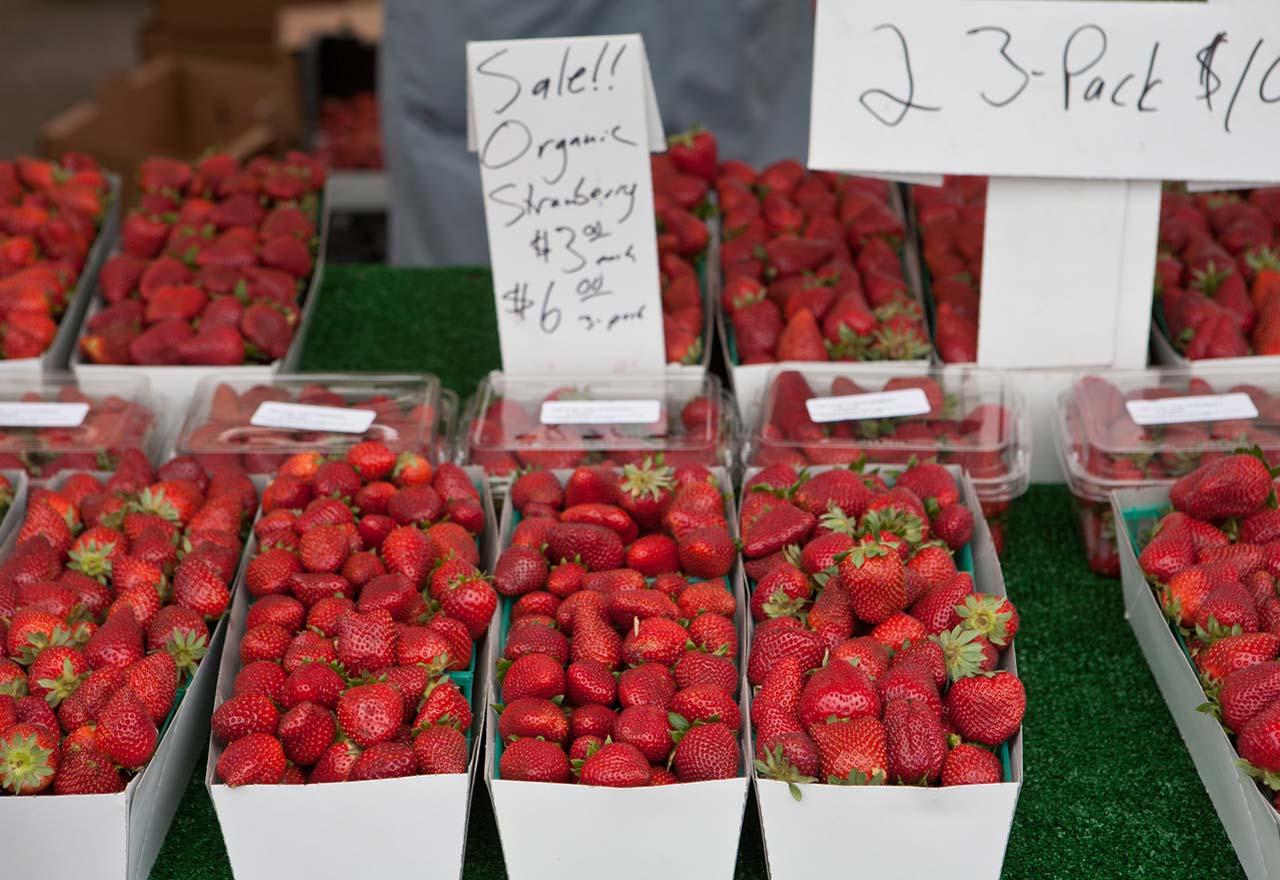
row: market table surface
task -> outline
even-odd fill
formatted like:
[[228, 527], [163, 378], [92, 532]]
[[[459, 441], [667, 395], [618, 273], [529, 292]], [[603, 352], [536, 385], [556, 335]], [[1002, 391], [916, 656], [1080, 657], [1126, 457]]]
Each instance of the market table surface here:
[[[1123, 615], [1119, 582], [1092, 575], [1083, 562], [1064, 486], [1035, 486], [1013, 506], [1004, 568], [1009, 594], [1019, 608], [1018, 660], [1029, 702], [1024, 728], [1026, 773], [1003, 872], [1006, 878], [1223, 878], [1244, 876]], [[499, 360], [489, 274], [485, 269], [397, 270], [376, 266], [329, 266], [301, 365], [305, 370], [428, 371], [465, 397]], [[203, 785], [204, 758], [192, 778], [151, 877], [189, 880], [232, 877], [211, 802]], [[470, 821], [464, 874], [466, 880], [505, 878], [499, 838], [484, 784], [478, 781]], [[765, 878], [766, 870], [754, 802], [749, 800], [738, 860], [737, 878]], [[941, 873], [947, 863], [963, 863], [964, 852], [938, 853]], [[851, 868], [857, 864], [856, 847], [849, 852]]]

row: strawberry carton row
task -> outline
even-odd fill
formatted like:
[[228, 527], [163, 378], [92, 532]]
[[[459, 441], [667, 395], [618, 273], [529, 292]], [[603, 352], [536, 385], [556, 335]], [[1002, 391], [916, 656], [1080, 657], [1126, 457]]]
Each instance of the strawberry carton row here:
[[[746, 608], [728, 476], [724, 469], [687, 465], [681, 468], [594, 467], [529, 473], [514, 484], [503, 513], [495, 586], [504, 596], [502, 657], [490, 668], [492, 693], [498, 698], [489, 734], [485, 769], [509, 873], [515, 877], [594, 877], [607, 860], [615, 876], [642, 880], [669, 868], [671, 852], [680, 852], [682, 869], [699, 876], [728, 877], [733, 873], [748, 783], [749, 734], [741, 705], [740, 643]], [[634, 848], [636, 834], [663, 846]], [[566, 814], [577, 817], [571, 829], [564, 824]]]
[[913, 231], [911, 259], [915, 262], [932, 325], [936, 355], [944, 363], [974, 363], [977, 359], [977, 353], [987, 181], [985, 177], [947, 175], [941, 187], [914, 185], [909, 187], [910, 225]]
[[742, 414], [747, 424], [754, 420], [754, 407], [771, 364], [835, 361], [888, 363], [906, 370], [927, 370], [931, 350], [920, 293], [907, 275], [904, 211], [898, 187], [884, 181], [809, 171], [793, 160], [783, 160], [758, 171], [740, 162], [722, 162], [716, 182], [721, 221], [720, 263], [722, 276], [717, 320], [735, 390], [745, 409]]
[[1280, 387], [1267, 371], [1236, 369], [1195, 376], [1187, 369], [1156, 369], [1141, 371], [1112, 371], [1078, 376], [1059, 399], [1054, 418], [1053, 435], [1078, 522], [1088, 565], [1096, 572], [1116, 578], [1120, 573], [1120, 545], [1125, 538], [1112, 519], [1109, 495], [1112, 490], [1168, 486], [1203, 463], [1222, 457], [1240, 447], [1257, 446], [1269, 460], [1280, 463]]
[[[1025, 703], [1013, 646], [1018, 614], [1008, 601], [995, 549], [983, 519], [972, 515], [980, 502], [973, 484], [959, 468], [928, 464], [861, 474], [843, 468], [815, 467], [806, 480], [784, 465], [748, 470], [740, 511], [746, 572], [752, 579], [747, 653], [748, 707], [755, 745], [753, 774], [770, 876], [782, 880], [835, 875], [848, 863], [846, 854], [828, 844], [856, 829], [859, 858], [880, 873], [925, 876], [936, 870], [936, 853], [965, 847], [965, 877], [999, 877], [1023, 776], [1021, 718]], [[923, 838], [945, 848], [918, 847]], [[911, 555], [904, 566], [900, 553], [909, 546]], [[819, 521], [811, 511], [828, 511]]]
[[513, 376], [495, 372], [483, 379], [459, 421], [459, 436], [455, 443], [459, 462], [484, 467], [500, 495], [514, 474], [525, 468], [564, 469], [587, 465], [622, 466], [661, 456], [665, 465], [699, 464], [705, 467], [730, 466], [735, 459], [737, 438], [736, 408], [714, 375], [692, 372], [668, 373], [658, 380], [605, 376]]
[[226, 154], [215, 154], [193, 164], [156, 157], [140, 166], [141, 196], [122, 221], [120, 248], [104, 262], [71, 366], [79, 377], [144, 374], [157, 394], [183, 410], [197, 382], [207, 376], [268, 379], [273, 372], [294, 362], [299, 352], [321, 281], [328, 222], [327, 176], [322, 164], [307, 154], [291, 153], [282, 160], [255, 159], [242, 166]]
[[209, 474], [190, 458], [177, 458], [156, 470], [141, 462], [113, 473], [66, 473], [29, 495], [20, 530], [5, 539], [0, 573], [0, 629], [5, 629], [0, 690], [0, 814], [13, 833], [6, 864], [20, 873], [47, 869], [49, 853], [40, 829], [69, 826], [81, 829], [82, 845], [60, 851], [58, 863], [79, 876], [145, 878], [149, 873], [203, 743], [232, 584], [243, 559], [240, 539], [257, 507], [260, 486], [234, 468]]
[[700, 376], [709, 366], [714, 330], [714, 311], [719, 279], [716, 265], [719, 243], [714, 196], [712, 190], [718, 150], [713, 134], [698, 127], [668, 138], [668, 152], [651, 154], [651, 172], [654, 195], [665, 352], [669, 370], [685, 370]]
[[0, 313], [4, 326], [0, 336], [0, 372], [65, 370], [100, 268], [118, 233], [120, 184], [119, 177], [102, 171], [91, 157], [69, 153], [57, 161], [21, 156], [13, 160], [0, 160]]
[[1280, 606], [1275, 577], [1280, 570], [1280, 517], [1274, 508], [1275, 472], [1254, 453], [1239, 453], [1206, 463], [1169, 486], [1115, 490], [1111, 494], [1112, 517], [1117, 524], [1126, 616], [1249, 880], [1275, 877], [1280, 871], [1280, 814], [1276, 806], [1280, 788], [1280, 700]]
[[208, 460], [231, 460], [252, 474], [274, 475], [292, 455], [305, 452], [341, 456], [349, 447], [364, 441], [379, 441], [397, 456], [397, 465], [401, 470], [419, 467], [421, 458], [433, 466], [446, 457], [458, 405], [456, 393], [440, 387], [438, 378], [430, 374], [279, 374], [265, 382], [211, 376], [200, 380], [175, 441], [176, 450]]
[[50, 372], [28, 377], [0, 376], [0, 468], [22, 469], [34, 480], [47, 480], [62, 472], [79, 470], [110, 471], [129, 459], [153, 460], [161, 451], [165, 434], [156, 416], [157, 404], [145, 379], [139, 376], [80, 382], [70, 373]]
[[1162, 194], [1152, 324], [1152, 344], [1158, 362], [1185, 366], [1188, 362], [1206, 359], [1239, 364], [1242, 358], [1280, 355], [1280, 256], [1277, 252], [1277, 225], [1280, 221], [1280, 187], [1264, 187], [1246, 191], [1188, 193], [1169, 185]]
[[[396, 457], [374, 442], [359, 445], [307, 475], [300, 475], [296, 456], [264, 493], [263, 513], [255, 525], [228, 627], [229, 650], [223, 655], [214, 702], [206, 779], [233, 869], [239, 878], [268, 878], [295, 871], [321, 875], [375, 872], [388, 877], [456, 878], [461, 871], [470, 796], [483, 740], [487, 676], [474, 674], [496, 642], [496, 596], [481, 572], [491, 570], [498, 527], [483, 472], [450, 464], [414, 475], [393, 474]], [[360, 847], [317, 847], [314, 831], [337, 815], [346, 816]], [[420, 836], [405, 833], [405, 819], [431, 830], [430, 854], [424, 857]], [[335, 477], [352, 483], [336, 490], [350, 499], [351, 508], [320, 492]], [[329, 538], [354, 529], [361, 537], [362, 551]], [[304, 486], [314, 487], [312, 500], [294, 496]]]
[[1005, 374], [966, 367], [932, 372], [927, 375], [904, 375], [883, 366], [814, 365], [778, 366], [771, 373], [754, 430], [743, 448], [743, 462], [750, 468], [782, 463], [799, 469], [836, 464], [904, 465], [911, 461], [932, 461], [964, 467], [973, 481], [998, 552], [1004, 549], [1009, 505], [1026, 490], [1029, 481], [1032, 441], [1026, 400]]

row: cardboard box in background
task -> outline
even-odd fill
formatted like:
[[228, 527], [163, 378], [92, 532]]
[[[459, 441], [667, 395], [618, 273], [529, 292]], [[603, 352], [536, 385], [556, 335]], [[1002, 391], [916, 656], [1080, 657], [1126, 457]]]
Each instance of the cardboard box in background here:
[[123, 206], [133, 204], [137, 165], [145, 158], [159, 154], [193, 160], [214, 146], [242, 158], [291, 142], [297, 131], [297, 112], [292, 100], [290, 71], [282, 64], [273, 67], [186, 57], [163, 56], [102, 80], [94, 98], [76, 104], [41, 126], [39, 138], [40, 152], [54, 157], [71, 150], [89, 153], [122, 176], [124, 184]]

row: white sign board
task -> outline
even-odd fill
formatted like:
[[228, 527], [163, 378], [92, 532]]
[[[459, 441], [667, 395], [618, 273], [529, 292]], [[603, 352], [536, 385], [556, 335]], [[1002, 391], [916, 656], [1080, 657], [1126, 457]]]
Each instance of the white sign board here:
[[819, 0], [815, 36], [809, 165], [814, 168], [912, 174], [951, 173], [1033, 177], [1250, 181], [1280, 178], [1274, 146], [1280, 139], [1280, 19], [1273, 6], [1130, 2], [1041, 2], [1021, 0], [939, 3], [926, 0]]
[[811, 398], [805, 401], [807, 412], [811, 420], [816, 423], [823, 423], [872, 419], [883, 419], [929, 413], [931, 406], [924, 391], [918, 387], [894, 391], [876, 392], [820, 398]]
[[66, 403], [27, 401], [0, 401], [0, 427], [53, 428], [78, 427], [83, 423], [90, 410], [90, 404], [82, 402]]
[[580, 369], [604, 372], [662, 371], [665, 361], [654, 210], [649, 153], [665, 146], [642, 38], [632, 35], [467, 43], [468, 141], [479, 159], [504, 370], [541, 372]]

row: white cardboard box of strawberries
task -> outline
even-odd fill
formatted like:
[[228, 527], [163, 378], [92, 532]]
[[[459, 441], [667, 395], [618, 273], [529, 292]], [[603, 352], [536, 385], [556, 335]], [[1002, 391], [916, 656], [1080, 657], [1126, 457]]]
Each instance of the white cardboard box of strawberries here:
[[[908, 570], [908, 582], [926, 570], [923, 560], [941, 561], [961, 594], [947, 595], [947, 583], [941, 584], [938, 603], [928, 598], [939, 587], [907, 586], [910, 613], [887, 613], [899, 602], [889, 602], [877, 611], [854, 604], [856, 617], [865, 623], [880, 620], [868, 637], [844, 639], [805, 686], [794, 727], [795, 715], [779, 724], [770, 670], [783, 666], [757, 655], [760, 621], [750, 624], [750, 656], [759, 666], [748, 696], [757, 739], [769, 736], [760, 725], [783, 731], [779, 755], [762, 755], [758, 748], [753, 772], [770, 876], [782, 880], [835, 875], [847, 869], [848, 851], [830, 841], [850, 840], [850, 829], [857, 829], [858, 860], [886, 876], [928, 876], [935, 871], [937, 851], [965, 851], [961, 877], [999, 878], [1023, 776], [1021, 708], [1009, 724], [963, 723], [955, 688], [957, 681], [1010, 682], [1017, 672], [1013, 640], [991, 634], [979, 672], [963, 680], [951, 671], [981, 639], [959, 625], [967, 600], [1007, 607], [1006, 592], [998, 559], [983, 516], [973, 514], [971, 535], [941, 525], [944, 516], [932, 503], [948, 504], [916, 481], [911, 484], [933, 515], [903, 519], [890, 491], [840, 501], [850, 468], [814, 467], [809, 480], [789, 495], [800, 507], [829, 510], [800, 552], [801, 568], [827, 569], [823, 556], [855, 543], [841, 533], [849, 504], [873, 504], [859, 519], [874, 515], [874, 504], [886, 504], [877, 542], [903, 535], [918, 547]], [[873, 642], [900, 642], [894, 657], [908, 667], [913, 635], [919, 652], [926, 645], [946, 667], [933, 671], [943, 682], [936, 690], [914, 682]], [[751, 557], [753, 549], [748, 520], [760, 525], [777, 510], [750, 509], [753, 477], [761, 480], [760, 490], [771, 496], [769, 474], [753, 468], [746, 476], [742, 510], [745, 551]], [[819, 772], [794, 767], [791, 734], [805, 738], [805, 727], [815, 738], [817, 753], [809, 755]], [[959, 503], [972, 513], [981, 509], [970, 478], [956, 467], [947, 468], [959, 492]], [[790, 582], [784, 576], [753, 592], [753, 602], [783, 603]], [[820, 634], [839, 613], [823, 606], [825, 590], [812, 607], [808, 623]], [[817, 682], [839, 658], [853, 660], [860, 678]], [[926, 704], [950, 717], [946, 740], [936, 721], [910, 717], [907, 706], [924, 716]], [[883, 723], [856, 707], [864, 698], [883, 706]], [[884, 466], [874, 472], [891, 484], [902, 469]], [[956, 558], [949, 566], [939, 540], [945, 536]], [[910, 631], [922, 622], [934, 638], [931, 642]], [[767, 652], [776, 658], [794, 649], [774, 647]], [[812, 653], [821, 665], [824, 647], [819, 642]], [[934, 525], [934, 535], [911, 532]], [[831, 479], [830, 471], [843, 471], [841, 482]], [[887, 730], [888, 768], [883, 769]], [[997, 704], [980, 695], [974, 703]], [[758, 585], [778, 575], [763, 574]], [[757, 565], [770, 557], [757, 554]]]

